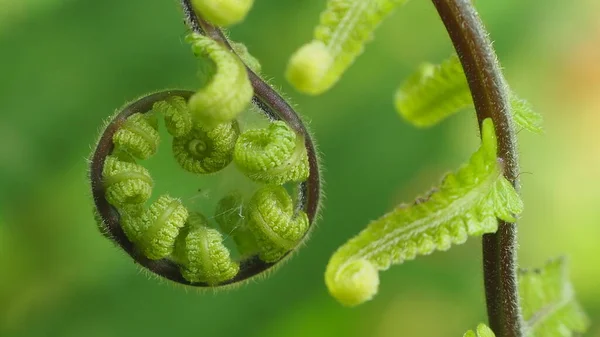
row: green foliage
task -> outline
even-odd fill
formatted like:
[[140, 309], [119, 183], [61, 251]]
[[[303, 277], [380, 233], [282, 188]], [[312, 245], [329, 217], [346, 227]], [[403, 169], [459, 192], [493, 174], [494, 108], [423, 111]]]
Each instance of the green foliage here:
[[294, 203], [285, 188], [278, 186], [265, 186], [256, 191], [249, 203], [248, 208], [248, 228], [254, 235], [260, 251], [259, 255], [261, 259], [267, 262], [273, 262], [278, 260], [295, 247], [305, 235], [308, 230], [309, 222], [307, 215], [302, 211], [296, 211], [294, 208]]
[[195, 11], [210, 22], [219, 26], [229, 26], [241, 22], [246, 16], [252, 7], [254, 0], [191, 0]]
[[153, 185], [153, 181], [147, 169], [140, 165], [136, 164], [132, 158], [122, 154], [118, 156], [113, 155], [106, 158], [103, 170], [103, 183], [105, 190], [106, 199], [112, 204], [116, 206], [122, 206], [128, 204], [140, 204], [146, 202], [151, 196]]
[[[159, 142], [158, 117], [163, 117], [167, 131], [172, 137], [172, 155], [181, 168], [189, 172], [202, 175], [218, 173], [229, 166], [235, 157], [236, 168], [247, 176], [250, 190], [243, 194], [235, 189], [217, 203], [214, 218], [226, 235], [232, 237], [240, 257], [244, 259], [255, 259], [254, 255], [268, 263], [275, 263], [296, 247], [307, 232], [310, 225], [307, 214], [298, 208], [298, 202], [291, 198], [284, 184], [305, 182], [309, 176], [309, 165], [305, 139], [283, 121], [268, 121], [268, 125], [260, 128], [250, 128], [240, 135], [239, 117], [245, 110], [255, 114], [256, 107], [248, 108], [254, 94], [245, 66], [235, 53], [213, 39], [197, 34], [191, 34], [188, 38], [194, 54], [201, 57], [200, 65], [202, 88], [190, 96], [181, 90], [179, 94], [167, 91], [144, 97], [130, 105], [126, 112], [136, 111], [123, 121], [119, 113], [106, 130], [116, 129], [111, 139], [115, 149], [104, 158], [102, 177], [105, 199], [118, 210], [123, 231], [138, 253], [151, 260], [167, 259], [178, 267], [183, 278], [190, 282], [217, 286], [232, 280], [240, 271], [240, 262], [232, 260], [230, 251], [223, 243], [225, 237], [216, 229], [211, 228], [206, 217], [197, 211], [189, 211], [179, 199], [164, 194], [148, 207], [146, 203], [152, 195], [153, 181], [149, 172], [134, 159], [148, 159], [157, 152]], [[235, 50], [258, 71], [261, 66], [241, 44], [235, 44]], [[253, 271], [245, 271], [242, 278], [253, 276]], [[99, 218], [100, 227], [107, 229], [103, 219]], [[142, 106], [149, 110], [140, 112]], [[245, 195], [251, 200], [244, 200]]]
[[466, 332], [463, 336], [464, 337], [495, 337], [495, 335], [491, 329], [487, 326], [484, 324], [479, 324], [476, 329], [476, 331], [470, 330]]
[[320, 94], [328, 90], [337, 82], [344, 72], [362, 52], [366, 43], [372, 39], [373, 32], [382, 20], [395, 8], [405, 3], [407, 0], [329, 0], [325, 11], [321, 14], [319, 24], [314, 31], [314, 39], [301, 47], [292, 55], [286, 71], [286, 78], [296, 89], [304, 93], [314, 95]]
[[193, 126], [192, 119], [186, 100], [184, 98], [177, 96], [169, 97], [162, 101], [157, 102], [153, 106], [153, 110], [164, 115], [165, 123], [167, 129], [170, 134], [175, 137], [180, 137], [184, 136], [190, 132]]
[[251, 129], [244, 132], [239, 138], [235, 146], [234, 155], [234, 160], [238, 168], [254, 181], [279, 185], [289, 182], [305, 181], [309, 174], [309, 165], [303, 138], [296, 134], [285, 122], [275, 121], [265, 129]]
[[511, 222], [516, 220], [515, 216], [521, 213], [523, 206], [520, 198], [512, 186], [502, 175], [502, 165], [497, 159], [497, 141], [492, 122], [488, 118], [483, 124], [481, 147], [473, 155], [467, 164], [454, 173], [448, 174], [443, 180], [439, 188], [410, 205], [401, 205], [381, 218], [370, 223], [366, 229], [350, 240], [336, 251], [330, 260], [325, 275], [325, 280], [330, 293], [343, 304], [353, 306], [370, 299], [376, 294], [378, 281], [377, 270], [386, 270], [392, 264], [397, 264], [420, 255], [429, 254], [436, 250], [447, 250], [454, 244], [464, 243], [468, 237], [497, 231], [498, 218]]
[[128, 153], [139, 159], [146, 159], [153, 155], [157, 150], [159, 142], [159, 134], [158, 134], [156, 121], [152, 118], [146, 115], [140, 113], [136, 113], [129, 117], [121, 128], [117, 131], [113, 137], [113, 142], [115, 147]]
[[519, 272], [519, 291], [521, 298], [522, 313], [526, 324], [526, 333], [528, 337], [568, 337], [577, 335], [585, 332], [589, 326], [589, 320], [576, 300], [574, 291], [569, 279], [568, 265], [563, 257], [549, 262], [541, 269], [523, 270]]
[[[409, 77], [398, 89], [395, 96], [395, 105], [398, 112], [408, 121], [416, 126], [427, 127], [434, 125], [463, 109], [473, 106], [472, 97], [462, 66], [458, 57], [454, 55], [439, 65], [435, 65], [427, 63], [422, 65], [417, 72]], [[510, 98], [510, 103], [512, 110], [514, 121], [518, 126], [535, 133], [542, 133], [542, 119], [541, 115], [533, 111], [530, 105], [525, 101], [519, 98], [513, 93]]]
[[145, 256], [151, 259], [160, 259], [165, 258], [171, 255], [180, 230], [186, 224], [188, 216], [188, 211], [179, 200], [167, 195], [161, 195], [143, 214], [140, 221], [133, 223], [138, 223], [142, 226], [136, 230], [139, 234], [135, 242], [138, 248]]
[[422, 64], [417, 72], [409, 77], [406, 81], [397, 91], [395, 97], [395, 105], [400, 114], [407, 120], [417, 126], [426, 127], [433, 125], [452, 114], [472, 104], [471, 94], [460, 62], [457, 56], [453, 56], [438, 66], [428, 63]]
[[175, 246], [175, 257], [182, 266], [182, 275], [188, 280], [192, 282], [205, 282], [210, 285], [214, 285], [224, 281], [232, 279], [239, 271], [239, 264], [231, 259], [229, 251], [223, 243], [223, 238], [219, 231], [208, 227], [208, 221], [202, 214], [194, 212], [189, 217], [188, 224], [179, 237]]
[[218, 42], [197, 33], [188, 35], [187, 41], [191, 43], [194, 54], [198, 56], [206, 63], [212, 64], [215, 72], [211, 72], [212, 77], [190, 98], [188, 105], [193, 119], [198, 125], [209, 128], [220, 124], [229, 122], [236, 118], [249, 104], [253, 95], [253, 90], [245, 67], [240, 59], [232, 52]]
[[223, 169], [231, 163], [235, 144], [239, 134], [239, 130], [238, 121], [234, 121], [220, 124], [213, 128], [205, 128], [198, 126], [194, 127], [189, 133], [183, 136], [173, 138], [172, 150], [176, 160], [184, 170], [194, 173], [202, 174], [218, 172]]

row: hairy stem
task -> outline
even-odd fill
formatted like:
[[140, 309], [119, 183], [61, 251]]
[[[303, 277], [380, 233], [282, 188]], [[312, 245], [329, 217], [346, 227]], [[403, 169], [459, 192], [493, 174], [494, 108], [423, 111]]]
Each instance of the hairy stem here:
[[[487, 33], [477, 13], [470, 0], [432, 0], [446, 28], [462, 64], [469, 84], [480, 126], [484, 118], [492, 118], [498, 139], [498, 154], [505, 167], [504, 175], [518, 191], [519, 185], [518, 179], [519, 173], [518, 156], [506, 84]], [[517, 266], [516, 262], [517, 232], [516, 224], [500, 221], [498, 231], [494, 234], [486, 234], [483, 238], [483, 256], [484, 278], [489, 325], [498, 337], [522, 337], [522, 325], [517, 284]]]
[[[265, 82], [249, 68], [247, 67], [249, 78], [254, 90], [254, 103], [262, 109], [270, 118], [284, 120], [293, 130], [304, 138], [308, 157], [310, 174], [308, 180], [303, 185], [303, 200], [306, 205], [306, 212], [312, 224], [316, 216], [320, 194], [320, 178], [316, 150], [309, 134], [299, 117], [290, 105], [269, 85]], [[194, 11], [190, 0], [181, 0], [184, 16], [187, 24], [191, 30], [197, 33], [203, 34], [223, 44], [233, 51], [233, 49], [222, 31], [197, 15]]]

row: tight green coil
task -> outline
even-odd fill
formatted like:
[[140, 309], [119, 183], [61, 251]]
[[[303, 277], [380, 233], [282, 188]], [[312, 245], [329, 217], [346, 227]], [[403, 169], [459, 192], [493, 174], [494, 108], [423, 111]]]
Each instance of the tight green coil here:
[[211, 285], [217, 284], [231, 279], [239, 272], [239, 265], [231, 259], [230, 253], [223, 243], [223, 236], [215, 229], [207, 227], [208, 223], [206, 219], [202, 214], [193, 212], [189, 217], [186, 225], [176, 243], [175, 256], [178, 258], [181, 265], [181, 271], [184, 278], [191, 282], [205, 282]]
[[239, 134], [239, 128], [237, 120], [229, 123], [221, 124], [214, 128], [207, 130], [198, 127], [194, 128], [185, 136], [174, 138], [172, 148], [175, 158], [182, 168], [190, 172], [201, 174], [213, 173], [221, 170], [231, 163], [235, 145]]
[[251, 180], [259, 182], [280, 185], [287, 182], [297, 182], [306, 180], [309, 175], [309, 165], [304, 140], [300, 137], [285, 123], [281, 121], [275, 121], [264, 129], [254, 129], [248, 130], [241, 134], [235, 146], [234, 160], [238, 168], [248, 176]]
[[300, 211], [294, 212], [294, 203], [285, 188], [278, 186], [264, 186], [257, 191], [252, 197], [248, 206], [248, 228], [254, 235], [260, 249], [259, 256], [263, 261], [272, 262], [278, 260], [297, 245], [307, 232], [309, 225], [308, 217], [304, 212]]

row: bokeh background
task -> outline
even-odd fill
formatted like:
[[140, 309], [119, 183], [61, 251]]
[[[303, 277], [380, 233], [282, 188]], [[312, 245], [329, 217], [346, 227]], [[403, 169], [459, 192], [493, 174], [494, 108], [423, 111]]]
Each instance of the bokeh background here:
[[[451, 45], [430, 1], [413, 0], [383, 23], [365, 52], [334, 89], [321, 97], [306, 97], [293, 92], [282, 76], [289, 55], [309, 38], [325, 1], [287, 0], [260, 0], [244, 23], [231, 29], [231, 37], [246, 43], [252, 53], [261, 60], [264, 73], [295, 102], [316, 135], [323, 161], [326, 197], [321, 219], [308, 244], [286, 265], [270, 277], [230, 291], [199, 293], [150, 278], [96, 231], [86, 175], [86, 159], [103, 121], [119, 106], [142, 93], [169, 87], [196, 88], [195, 62], [183, 40], [186, 33], [176, 1], [0, 0], [0, 336], [254, 336], [267, 337], [304, 336], [459, 336], [485, 318], [481, 268], [480, 239], [472, 238], [464, 245], [394, 267], [381, 274], [381, 290], [374, 300], [355, 309], [342, 308], [328, 295], [322, 277], [331, 252], [371, 221], [402, 201], [409, 201], [436, 183], [445, 171], [456, 168], [478, 145], [474, 114], [466, 111], [429, 130], [417, 130], [401, 120], [393, 109], [393, 93], [399, 83], [422, 61], [439, 62], [452, 53]], [[540, 137], [521, 132], [522, 180], [526, 210], [520, 222], [519, 259], [522, 266], [538, 266], [551, 257], [566, 254], [570, 257], [572, 277], [580, 300], [595, 324], [587, 336], [600, 336], [600, 244], [600, 136], [600, 3], [596, 0], [478, 0], [478, 5], [512, 87], [544, 114], [546, 133]]]

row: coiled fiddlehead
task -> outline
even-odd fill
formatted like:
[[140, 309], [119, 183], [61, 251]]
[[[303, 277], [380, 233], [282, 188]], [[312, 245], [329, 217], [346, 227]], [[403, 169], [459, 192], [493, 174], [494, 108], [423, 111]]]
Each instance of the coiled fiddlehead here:
[[[178, 283], [201, 287], [217, 287], [246, 280], [271, 268], [292, 251], [305, 236], [316, 216], [320, 191], [318, 163], [315, 149], [308, 132], [295, 112], [274, 90], [243, 64], [221, 32], [198, 16], [189, 0], [182, 0], [187, 23], [194, 32], [189, 39], [195, 54], [200, 57], [203, 74], [202, 88], [195, 92], [183, 90], [168, 90], [144, 96], [123, 108], [108, 124], [103, 132], [91, 158], [90, 177], [98, 222], [103, 233], [128, 253], [137, 263], [158, 275]], [[240, 175], [253, 190], [242, 193], [233, 192], [229, 197], [222, 198], [215, 209], [215, 219], [224, 233], [210, 227], [209, 219], [179, 199], [164, 194], [147, 207], [154, 185], [148, 170], [132, 158], [147, 159], [157, 152], [159, 119], [161, 115], [173, 142], [171, 149], [174, 160], [185, 170], [218, 177], [239, 167], [231, 164], [231, 170], [222, 170], [230, 165], [242, 125], [237, 117], [246, 113], [263, 113], [267, 131], [272, 123], [285, 130], [294, 147], [292, 152], [301, 155], [287, 160], [288, 166], [272, 167], [273, 178], [267, 179], [268, 172], [263, 172], [263, 182], [256, 183]], [[287, 214], [287, 224], [282, 216], [263, 220], [263, 228], [271, 228], [283, 238], [297, 244], [275, 245], [271, 241], [261, 247], [261, 232], [251, 230], [250, 214], [269, 209], [268, 203], [282, 207], [281, 214]], [[242, 59], [252, 63], [252, 69], [259, 69], [259, 63], [239, 44], [235, 49], [243, 53]], [[233, 236], [240, 259], [236, 258], [225, 244], [227, 236]], [[304, 165], [302, 174], [293, 173], [298, 161]], [[258, 193], [275, 187], [286, 193]], [[287, 194], [286, 188], [299, 192], [294, 198]], [[274, 180], [287, 186], [263, 185]], [[256, 156], [264, 156], [265, 149], [254, 151]], [[245, 200], [244, 195], [264, 196], [259, 199], [255, 197]], [[286, 173], [291, 179], [281, 179]]]
[[162, 113], [164, 116], [166, 128], [171, 135], [175, 137], [181, 137], [187, 135], [191, 130], [193, 126], [192, 119], [186, 100], [184, 98], [177, 96], [172, 97], [168, 97], [164, 100], [158, 102], [153, 105], [153, 110]]
[[282, 186], [267, 186], [258, 190], [252, 198], [248, 207], [248, 225], [249, 229], [254, 235], [257, 241], [260, 252], [259, 256], [263, 261], [272, 262], [278, 260], [293, 248], [298, 245], [298, 241], [305, 235], [309, 225], [307, 214], [301, 211], [295, 212], [294, 208], [294, 204], [287, 191]]
[[236, 165], [251, 179], [255, 181], [279, 185], [291, 181], [296, 182], [306, 180], [309, 174], [309, 165], [303, 138], [301, 138], [283, 122], [277, 121], [270, 124], [268, 128], [248, 130], [242, 134], [235, 145], [234, 156]]
[[253, 90], [245, 68], [240, 58], [217, 42], [201, 34], [193, 33], [187, 39], [192, 45], [192, 50], [197, 56], [204, 57], [215, 70], [205, 86], [196, 92], [190, 99], [188, 103], [192, 117], [198, 125], [207, 128], [214, 127], [219, 124], [229, 122], [236, 118], [249, 104], [253, 95]]
[[191, 2], [195, 11], [212, 23], [219, 26], [228, 26], [239, 22], [243, 20], [253, 5], [254, 0], [192, 0]]
[[152, 116], [148, 116], [138, 113], [128, 117], [124, 124], [116, 133], [113, 137], [114, 146], [119, 149], [123, 150], [140, 159], [146, 159], [153, 155], [157, 150], [159, 141], [159, 137], [157, 129], [157, 120]]
[[373, 32], [382, 20], [395, 8], [405, 3], [407, 0], [329, 0], [326, 9], [321, 15], [319, 25], [315, 28], [313, 41], [301, 47], [292, 55], [286, 71], [286, 76], [289, 82], [300, 92], [315, 95], [323, 93], [334, 85], [345, 71], [363, 51], [365, 43], [372, 39]]
[[180, 230], [186, 223], [188, 216], [188, 211], [183, 205], [180, 200], [175, 199], [167, 195], [163, 195], [145, 211], [140, 221], [136, 222], [142, 226], [137, 230], [138, 234], [136, 243], [139, 250], [147, 257], [151, 259], [159, 259], [167, 257], [171, 255], [173, 251], [175, 242]]
[[208, 130], [198, 127], [193, 128], [189, 133], [183, 136], [174, 138], [172, 148], [175, 157], [180, 166], [186, 170], [193, 173], [213, 173], [219, 171], [227, 166], [232, 160], [235, 144], [239, 134], [239, 127], [237, 121], [221, 124], [213, 128]]
[[106, 198], [111, 205], [120, 206], [128, 204], [142, 204], [150, 198], [152, 191], [153, 181], [147, 169], [140, 165], [136, 164], [132, 158], [126, 154], [122, 153], [119, 155], [112, 155], [107, 157], [105, 163], [102, 174]]
[[199, 213], [192, 213], [189, 218], [187, 226], [181, 234], [176, 244], [176, 256], [182, 267], [182, 275], [191, 282], [205, 282], [210, 285], [215, 285], [233, 278], [239, 272], [239, 265], [230, 258], [230, 253], [223, 243], [223, 236], [215, 229], [209, 228], [207, 219]]

